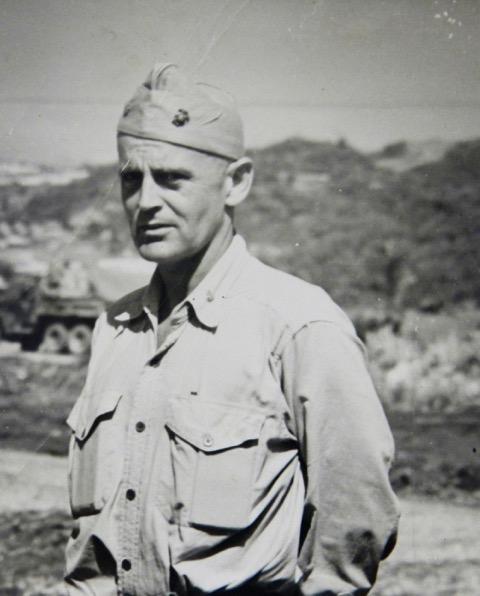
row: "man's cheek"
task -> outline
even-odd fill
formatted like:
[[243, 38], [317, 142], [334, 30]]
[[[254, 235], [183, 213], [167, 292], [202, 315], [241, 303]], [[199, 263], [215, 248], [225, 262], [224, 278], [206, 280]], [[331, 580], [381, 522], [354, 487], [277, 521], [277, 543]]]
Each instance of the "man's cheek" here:
[[135, 242], [137, 239], [138, 232], [137, 227], [137, 218], [134, 213], [131, 212], [127, 210], [126, 213], [127, 220], [131, 236]]

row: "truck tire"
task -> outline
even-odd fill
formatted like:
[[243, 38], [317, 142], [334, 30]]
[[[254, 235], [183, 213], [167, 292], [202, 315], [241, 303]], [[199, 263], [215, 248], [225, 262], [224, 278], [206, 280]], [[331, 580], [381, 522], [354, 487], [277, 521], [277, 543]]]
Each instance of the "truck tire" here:
[[52, 323], [45, 327], [42, 341], [39, 348], [39, 351], [47, 353], [59, 353], [64, 351], [68, 344], [69, 333], [65, 325], [61, 323]]
[[68, 349], [71, 354], [79, 355], [83, 355], [89, 352], [92, 338], [92, 331], [90, 327], [84, 324], [76, 324], [68, 333]]

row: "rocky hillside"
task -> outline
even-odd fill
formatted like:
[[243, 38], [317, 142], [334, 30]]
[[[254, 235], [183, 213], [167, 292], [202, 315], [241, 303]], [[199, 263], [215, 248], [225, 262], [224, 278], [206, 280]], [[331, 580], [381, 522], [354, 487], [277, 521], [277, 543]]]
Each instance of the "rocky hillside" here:
[[455, 144], [440, 160], [398, 172], [378, 166], [374, 158], [361, 155], [342, 143], [336, 145], [290, 141], [261, 151], [254, 156], [260, 170], [251, 198], [239, 211], [238, 225], [253, 242], [261, 240], [258, 250], [268, 260], [323, 285], [342, 302], [348, 304], [372, 303], [379, 300], [399, 307], [422, 304], [428, 310], [468, 299], [480, 299], [478, 268], [480, 253], [480, 140]]
[[[465, 300], [478, 301], [480, 295], [478, 269], [480, 245], [480, 140], [464, 142], [439, 150], [430, 145], [422, 151], [400, 143], [374, 155], [361, 154], [342, 141], [335, 144], [292, 139], [251, 153], [257, 169], [251, 197], [237, 211], [236, 224], [257, 254], [266, 261], [322, 285], [344, 305], [382, 304], [400, 309], [406, 306], [421, 304], [427, 311]], [[0, 187], [1, 242], [9, 249], [9, 238], [14, 235], [17, 245], [28, 244], [46, 259], [53, 255], [50, 240], [56, 235], [55, 253], [64, 244], [80, 252], [107, 256], [132, 251], [120, 202], [116, 166], [89, 168], [89, 176], [64, 186], [43, 185], [35, 188], [9, 184]], [[435, 161], [424, 163], [431, 155], [443, 155]], [[407, 156], [399, 168], [397, 159]]]

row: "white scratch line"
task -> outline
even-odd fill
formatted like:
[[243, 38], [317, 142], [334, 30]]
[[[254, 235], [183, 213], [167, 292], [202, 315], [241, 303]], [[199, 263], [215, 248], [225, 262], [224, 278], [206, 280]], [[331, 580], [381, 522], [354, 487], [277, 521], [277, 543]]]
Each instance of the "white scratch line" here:
[[227, 19], [226, 25], [222, 31], [215, 35], [215, 33], [213, 36], [197, 66], [197, 68], [201, 67], [204, 63], [210, 53], [217, 44], [225, 34], [229, 30], [232, 25], [234, 21], [238, 16], [246, 7], [250, 2], [250, 0], [244, 0], [235, 12], [232, 13], [229, 19]]

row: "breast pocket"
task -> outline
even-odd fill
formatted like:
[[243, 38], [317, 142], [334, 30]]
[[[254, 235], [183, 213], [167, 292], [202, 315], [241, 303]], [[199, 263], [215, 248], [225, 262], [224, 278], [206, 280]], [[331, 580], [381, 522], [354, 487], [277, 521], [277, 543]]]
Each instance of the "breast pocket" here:
[[73, 432], [70, 443], [69, 458], [69, 482], [70, 504], [74, 517], [93, 514], [101, 510], [111, 494], [120, 476], [120, 467], [124, 460], [118, 448], [122, 445], [120, 424], [115, 414], [122, 395], [118, 391], [106, 391], [99, 394], [86, 397], [80, 397], [69, 416], [67, 422]]
[[211, 402], [188, 399], [175, 399], [170, 402], [166, 426], [169, 432], [176, 507], [183, 509], [183, 519], [188, 525], [233, 529], [245, 528], [249, 523], [252, 507], [255, 464], [259, 446], [259, 439], [264, 415], [254, 410]]

